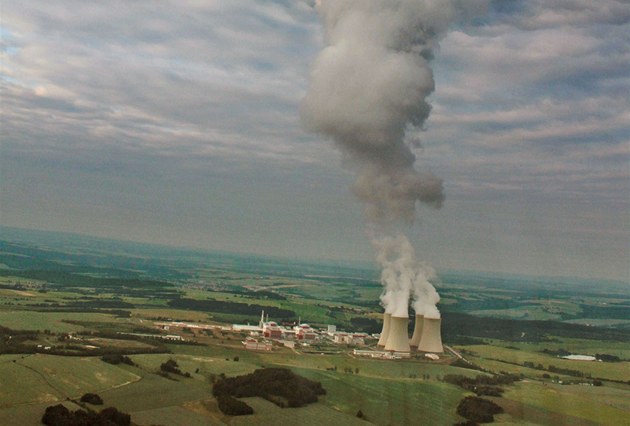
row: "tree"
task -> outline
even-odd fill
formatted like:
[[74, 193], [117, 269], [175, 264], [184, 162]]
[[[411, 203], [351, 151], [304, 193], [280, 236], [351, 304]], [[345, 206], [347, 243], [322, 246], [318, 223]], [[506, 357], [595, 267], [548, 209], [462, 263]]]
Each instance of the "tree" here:
[[70, 411], [66, 407], [61, 404], [56, 405], [47, 407], [41, 421], [43, 424], [51, 426], [61, 424], [70, 416]]
[[363, 412], [361, 411], [363, 410], [359, 410], [356, 415], [356, 417], [367, 421], [367, 419]]
[[474, 422], [485, 423], [493, 422], [495, 414], [503, 413], [503, 409], [498, 405], [491, 401], [477, 397], [469, 396], [461, 400], [457, 408], [457, 413], [463, 417]]
[[86, 393], [81, 397], [80, 401], [82, 402], [89, 403], [95, 405], [102, 405], [103, 401], [101, 397], [97, 394], [93, 393]]
[[249, 415], [253, 414], [253, 409], [249, 405], [244, 402], [237, 399], [227, 394], [219, 394], [217, 397], [218, 406], [221, 411], [225, 414], [234, 416], [245, 415]]

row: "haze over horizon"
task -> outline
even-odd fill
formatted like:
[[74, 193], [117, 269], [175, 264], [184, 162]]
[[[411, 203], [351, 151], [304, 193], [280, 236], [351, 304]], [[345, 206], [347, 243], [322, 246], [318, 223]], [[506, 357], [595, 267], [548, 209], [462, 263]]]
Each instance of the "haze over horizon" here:
[[[308, 87], [309, 69], [323, 43], [319, 18], [308, 1], [214, 2], [126, 2], [90, 3], [65, 0], [56, 2], [31, 1], [4, 4], [0, 26], [1, 71], [0, 225], [68, 232], [160, 244], [317, 259], [374, 260], [364, 227], [362, 206], [348, 193], [353, 177], [340, 166], [341, 161], [331, 142], [303, 130], [298, 109]], [[418, 254], [439, 269], [463, 269], [542, 275], [630, 280], [630, 99], [630, 5], [624, 1], [605, 0], [595, 5], [582, 0], [523, 1], [491, 2], [489, 14], [464, 26], [453, 26], [440, 43], [432, 63], [436, 87], [429, 100], [433, 108], [424, 130], [407, 136], [419, 139], [418, 166], [443, 178], [446, 199], [441, 211], [421, 207], [420, 221], [409, 230]]]

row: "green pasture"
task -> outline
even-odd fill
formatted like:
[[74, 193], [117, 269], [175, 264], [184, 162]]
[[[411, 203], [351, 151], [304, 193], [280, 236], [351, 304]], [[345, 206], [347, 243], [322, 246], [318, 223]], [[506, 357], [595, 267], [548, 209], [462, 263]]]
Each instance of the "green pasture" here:
[[[138, 371], [138, 375], [142, 376], [141, 380], [128, 385], [98, 392], [106, 405], [114, 406], [123, 411], [131, 414], [133, 420], [135, 412], [158, 409], [160, 408], [178, 406], [189, 401], [195, 401], [211, 397], [211, 385], [205, 378], [198, 376], [187, 378], [173, 376], [172, 380], [147, 371]], [[139, 370], [131, 368], [135, 371]]]
[[[211, 374], [219, 375], [223, 373], [229, 376], [248, 374], [260, 366], [246, 361], [234, 361], [233, 358], [221, 357], [210, 357], [170, 354], [145, 354], [130, 356], [139, 367], [148, 372], [158, 372], [161, 364], [171, 358], [176, 360], [180, 368], [184, 372], [189, 372], [196, 378], [200, 378], [204, 379]], [[199, 375], [194, 374], [199, 368]]]
[[627, 342], [613, 341], [604, 341], [584, 339], [562, 338], [561, 341], [555, 341], [535, 343], [523, 342], [499, 342], [504, 346], [511, 346], [516, 347], [524, 351], [533, 352], [539, 352], [544, 349], [553, 350], [564, 349], [575, 354], [589, 355], [594, 356], [597, 354], [607, 354], [616, 356], [622, 359], [630, 359], [630, 346]]
[[356, 413], [350, 414], [341, 412], [332, 408], [327, 404], [319, 403], [310, 404], [304, 407], [298, 408], [281, 408], [272, 403], [261, 398], [243, 398], [242, 400], [252, 407], [255, 415], [234, 417], [230, 422], [230, 425], [257, 425], [265, 426], [290, 425], [319, 426], [326, 425], [340, 425], [357, 426], [366, 425], [366, 423], [355, 416]]
[[469, 314], [484, 317], [531, 320], [556, 320], [560, 319], [560, 313], [556, 313], [548, 312], [544, 306], [534, 305], [524, 305], [516, 308], [504, 309], [494, 309], [476, 310], [468, 312]]
[[[438, 381], [436, 377], [448, 374], [476, 375], [480, 372], [443, 365], [410, 361], [384, 361], [354, 358], [346, 356], [297, 355], [293, 353], [266, 353], [250, 352], [238, 349], [211, 347], [178, 346], [185, 354], [170, 355], [176, 359], [182, 370], [193, 372], [198, 368], [201, 376], [224, 373], [229, 376], [246, 374], [262, 366], [271, 367], [275, 366], [288, 367], [306, 377], [322, 382], [328, 393], [321, 401], [334, 412], [322, 415], [329, 416], [339, 411], [353, 417], [360, 408], [373, 421], [379, 424], [414, 424], [419, 413], [430, 419], [445, 419], [450, 424], [458, 421], [454, 409], [464, 393], [461, 389]], [[168, 359], [169, 355], [133, 355], [132, 358], [146, 371], [156, 370], [162, 362]], [[286, 419], [287, 424], [299, 424], [300, 416]], [[112, 393], [129, 391], [143, 384], [139, 383]], [[180, 379], [184, 383], [189, 380], [191, 384], [199, 380], [199, 375], [193, 374], [193, 379]], [[421, 380], [423, 374], [430, 374], [431, 380]], [[354, 373], [345, 373], [343, 368], [351, 368]], [[281, 415], [287, 416], [295, 410], [288, 410]], [[239, 361], [233, 361], [233, 356], [239, 356]], [[326, 371], [335, 366], [338, 371]], [[419, 378], [409, 379], [412, 374]], [[360, 372], [354, 375], [356, 367]], [[267, 420], [261, 418], [262, 425]]]
[[[0, 425], [13, 426], [42, 426], [41, 420], [46, 408], [52, 404], [48, 402], [18, 405], [7, 408], [0, 407]], [[55, 402], [54, 405], [61, 403], [69, 409], [73, 411], [82, 408], [77, 405], [68, 401], [64, 401], [62, 402]]]
[[[484, 309], [468, 311], [471, 315], [511, 319], [540, 320], [558, 320], [562, 318], [562, 315], [577, 315], [581, 313], [581, 309], [577, 303], [565, 300], [557, 300], [533, 299], [533, 300], [523, 300], [524, 305], [512, 308], [502, 309]], [[493, 298], [501, 298], [494, 295]]]
[[[521, 350], [488, 345], [473, 345], [464, 347], [464, 348], [477, 354], [480, 358], [503, 361], [511, 363], [523, 364], [525, 362], [531, 362], [536, 365], [541, 364], [546, 368], [550, 365], [561, 368], [567, 369], [578, 370], [593, 377], [613, 380], [630, 381], [630, 362], [617, 362], [613, 363], [592, 361], [584, 361], [568, 360], [541, 353], [532, 352]], [[548, 373], [553, 375], [556, 373]]]
[[60, 400], [64, 400], [68, 397], [76, 398], [87, 392], [97, 392], [137, 381], [141, 378], [134, 373], [103, 362], [97, 357], [69, 357], [35, 354], [20, 356], [0, 355], [0, 407], [9, 407], [24, 403], [54, 402]]
[[[400, 379], [407, 379], [413, 374], [420, 380], [423, 374], [430, 374], [430, 379], [434, 380], [446, 374], [460, 374], [468, 376], [476, 376], [482, 372], [429, 362], [412, 360], [383, 360], [355, 357], [345, 354], [337, 355], [297, 354], [291, 350], [283, 349], [281, 351], [263, 352], [246, 351], [240, 347], [204, 346], [183, 346], [168, 345], [171, 349], [179, 354], [200, 358], [206, 357], [223, 359], [228, 358], [227, 365], [243, 363], [258, 367], [267, 366], [277, 366], [306, 369], [321, 370], [337, 367], [337, 372], [344, 376], [351, 374], [342, 372], [347, 368], [354, 372], [359, 368], [359, 375], [381, 378]], [[142, 359], [160, 359], [169, 355], [133, 355]], [[240, 357], [238, 363], [231, 360], [236, 356]]]
[[584, 318], [575, 319], [566, 321], [565, 322], [569, 323], [599, 327], [604, 327], [623, 328], [627, 329], [630, 328], [630, 320], [618, 319], [602, 319]]
[[[203, 312], [179, 309], [163, 308], [148, 307], [146, 308], [130, 309], [132, 317], [147, 319], [164, 318], [169, 318], [175, 320], [180, 320], [192, 322], [201, 322], [199, 321], [207, 322], [209, 313]], [[153, 324], [151, 322], [147, 325]]]
[[54, 402], [60, 399], [64, 399], [62, 393], [52, 387], [47, 383], [42, 371], [32, 370], [24, 366], [22, 356], [14, 356], [2, 355], [0, 358], [0, 409], [9, 408], [20, 404]]
[[65, 292], [49, 291], [42, 293], [35, 289], [26, 289], [22, 290], [12, 289], [0, 289], [0, 298], [2, 304], [5, 305], [9, 303], [16, 305], [26, 306], [43, 303], [56, 303], [63, 304], [67, 301], [81, 296], [80, 294], [72, 292]]
[[42, 312], [17, 310], [11, 311], [0, 311], [0, 325], [11, 329], [20, 330], [38, 330], [42, 331], [46, 329], [56, 332], [75, 332], [84, 330], [86, 328], [79, 325], [65, 323], [61, 320], [88, 321], [106, 323], [114, 323], [128, 320], [116, 318], [115, 316], [109, 314], [93, 313], [65, 312]]
[[338, 372], [334, 372], [305, 369], [294, 369], [297, 373], [313, 380], [320, 381], [328, 393], [321, 399], [323, 403], [348, 414], [356, 414], [359, 409], [366, 415], [369, 420], [377, 424], [388, 425], [437, 424], [455, 424], [459, 419], [455, 412], [455, 407], [466, 392], [454, 386], [439, 382], [402, 379], [395, 380], [387, 378], [369, 377], [358, 375], [349, 375]]
[[[208, 292], [197, 290], [187, 290], [186, 297], [198, 300], [211, 299], [238, 303], [253, 304], [291, 310], [295, 312], [295, 317], [301, 317], [304, 322], [328, 323], [332, 320], [328, 314], [329, 309], [325, 306], [317, 306], [317, 301], [295, 298], [290, 298], [287, 300], [265, 299], [254, 299], [237, 295], [232, 293], [218, 292]], [[235, 314], [235, 318], [254, 317], [259, 317], [260, 313], [252, 315]], [[216, 315], [223, 317], [228, 314], [221, 313]], [[271, 316], [269, 320], [275, 320]]]
[[531, 382], [520, 382], [511, 387], [507, 387], [504, 398], [516, 401], [553, 412], [594, 422], [598, 424], [617, 425], [627, 424], [630, 413], [627, 402], [629, 392], [620, 390], [610, 389], [604, 390], [598, 387], [575, 385], [566, 386]]
[[221, 422], [222, 412], [211, 413], [206, 411], [198, 410], [193, 411], [177, 404], [176, 406], [171, 406], [156, 408], [148, 410], [136, 411], [131, 414], [133, 423], [142, 426], [158, 425], [181, 426], [197, 426], [220, 425], [226, 424]]

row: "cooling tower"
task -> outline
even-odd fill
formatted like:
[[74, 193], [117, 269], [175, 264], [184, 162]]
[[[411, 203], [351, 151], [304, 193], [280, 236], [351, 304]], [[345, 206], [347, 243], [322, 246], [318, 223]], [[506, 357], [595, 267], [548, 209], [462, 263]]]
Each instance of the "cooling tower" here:
[[410, 347], [417, 349], [419, 345], [422, 335], [424, 316], [418, 313], [415, 317], [415, 322], [414, 331], [412, 337], [410, 341]]
[[408, 325], [409, 319], [407, 318], [396, 317], [392, 316], [390, 322], [389, 333], [385, 347], [385, 350], [397, 352], [410, 352], [410, 348], [408, 334]]
[[391, 314], [387, 313], [384, 313], [383, 318], [383, 326], [379, 340], [377, 344], [377, 346], [381, 347], [385, 346], [387, 341], [390, 329], [390, 324]]
[[437, 353], [443, 353], [443, 348], [441, 338], [441, 319], [437, 318], [431, 318], [425, 317], [423, 321], [422, 335], [418, 347], [418, 351]]

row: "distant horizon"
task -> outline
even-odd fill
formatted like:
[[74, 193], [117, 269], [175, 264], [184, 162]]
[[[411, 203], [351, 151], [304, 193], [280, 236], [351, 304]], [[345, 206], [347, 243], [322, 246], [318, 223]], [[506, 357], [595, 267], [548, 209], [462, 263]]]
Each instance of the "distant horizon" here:
[[[187, 246], [170, 245], [163, 243], [108, 237], [68, 231], [60, 231], [32, 228], [25, 228], [2, 225], [0, 227], [0, 240], [10, 241], [1, 232], [5, 228], [19, 233], [23, 232], [60, 235], [64, 235], [81, 239], [92, 239], [124, 244], [135, 245], [174, 250], [196, 252], [203, 254], [215, 254], [256, 257], [261, 259], [280, 260], [287, 260], [309, 264], [319, 263], [358, 268], [372, 271], [377, 275], [374, 280], [378, 280], [379, 268], [375, 261], [369, 261], [335, 258], [315, 258], [293, 257], [271, 254], [225, 250], [218, 248], [210, 248]], [[536, 275], [511, 272], [457, 268], [445, 268], [437, 271], [438, 277], [443, 274], [448, 275], [457, 275], [476, 274], [485, 275], [489, 277], [515, 279], [522, 278], [540, 280], [557, 280], [569, 285], [565, 280], [576, 280], [586, 282], [598, 281], [603, 282], [630, 284], [630, 280], [598, 277], [585, 277], [561, 275]]]

